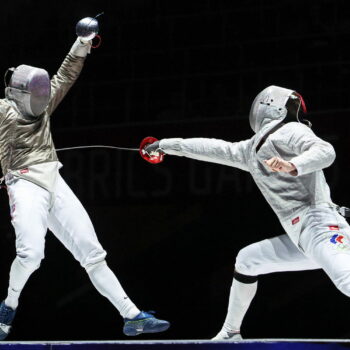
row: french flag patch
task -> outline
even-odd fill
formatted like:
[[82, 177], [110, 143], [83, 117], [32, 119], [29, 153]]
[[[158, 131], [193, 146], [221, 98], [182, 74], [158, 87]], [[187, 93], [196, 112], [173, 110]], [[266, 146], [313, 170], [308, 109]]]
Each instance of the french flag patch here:
[[297, 224], [300, 220], [300, 217], [295, 217], [297, 218], [292, 219], [292, 225], [293, 225]]

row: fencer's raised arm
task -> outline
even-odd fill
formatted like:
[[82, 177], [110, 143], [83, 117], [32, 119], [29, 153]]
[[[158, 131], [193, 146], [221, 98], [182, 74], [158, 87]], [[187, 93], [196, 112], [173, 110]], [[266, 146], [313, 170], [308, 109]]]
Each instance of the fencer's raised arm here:
[[232, 143], [217, 139], [199, 138], [181, 139], [183, 138], [173, 138], [169, 139], [162, 139], [159, 144], [162, 151], [167, 154], [180, 156], [184, 156], [189, 158], [221, 164], [238, 168], [242, 170], [248, 171], [247, 161], [250, 139], [248, 140]]
[[77, 79], [83, 67], [85, 59], [91, 48], [91, 41], [85, 42], [81, 41], [79, 36], [74, 43], [65, 59], [59, 69], [56, 75], [53, 76], [51, 80], [51, 94], [47, 110], [48, 115], [51, 115], [56, 108], [62, 100], [71, 87]]
[[314, 172], [315, 171], [323, 169], [329, 166], [334, 162], [336, 155], [333, 146], [329, 143], [316, 136], [308, 126], [300, 123], [293, 123], [293, 130], [288, 141], [288, 144], [297, 155], [289, 161], [296, 167], [298, 176]]

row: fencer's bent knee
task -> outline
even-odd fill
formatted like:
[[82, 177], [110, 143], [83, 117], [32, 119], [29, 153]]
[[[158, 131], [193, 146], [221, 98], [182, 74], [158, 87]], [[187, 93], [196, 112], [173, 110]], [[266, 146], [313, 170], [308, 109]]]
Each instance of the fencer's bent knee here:
[[240, 250], [236, 258], [235, 269], [239, 274], [250, 276], [256, 276], [258, 275], [259, 265], [258, 261], [254, 258], [254, 252], [256, 251], [255, 244], [252, 244]]

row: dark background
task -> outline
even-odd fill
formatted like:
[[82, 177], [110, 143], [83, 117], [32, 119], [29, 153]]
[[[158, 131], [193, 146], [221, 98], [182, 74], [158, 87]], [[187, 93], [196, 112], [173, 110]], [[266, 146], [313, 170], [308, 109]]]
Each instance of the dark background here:
[[[75, 39], [75, 24], [79, 19], [105, 11], [100, 20], [102, 45], [88, 56], [82, 75], [52, 117], [54, 139], [57, 147], [98, 144], [137, 147], [143, 137], [213, 137], [235, 142], [252, 136], [248, 121], [250, 104], [257, 93], [268, 85], [273, 84], [295, 89], [303, 95], [316, 133], [333, 144], [337, 152], [337, 160], [326, 172], [335, 203], [349, 205], [349, 167], [350, 15], [348, 1], [326, 0], [309, 1], [189, 0], [2, 1], [0, 15], [1, 39], [0, 72], [23, 63], [45, 68], [53, 76]], [[235, 258], [239, 250], [250, 243], [283, 233], [279, 222], [251, 180], [250, 175], [232, 168], [169, 156], [159, 165], [147, 164], [137, 153], [103, 150], [61, 152], [62, 174], [88, 210], [101, 242], [108, 252], [107, 260], [131, 298], [143, 310], [155, 309], [159, 317], [172, 321], [172, 327], [164, 334], [138, 337], [142, 339], [177, 339], [210, 338], [218, 332], [225, 318]], [[52, 234], [47, 234], [46, 259], [31, 278], [22, 293], [14, 328], [8, 340], [123, 339], [121, 317], [109, 302], [94, 290], [85, 272]], [[305, 272], [272, 274], [260, 277], [258, 292], [243, 323], [242, 333], [245, 338], [287, 337], [292, 338], [350, 338], [349, 316], [350, 300], [339, 292], [322, 271]], [[15, 254], [15, 237], [10, 222], [6, 190], [0, 196], [0, 297], [6, 297], [9, 269]]]

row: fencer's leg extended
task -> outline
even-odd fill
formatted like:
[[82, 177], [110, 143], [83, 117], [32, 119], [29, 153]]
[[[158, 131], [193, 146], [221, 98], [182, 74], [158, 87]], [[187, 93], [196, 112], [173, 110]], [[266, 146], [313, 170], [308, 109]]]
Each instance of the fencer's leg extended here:
[[49, 219], [49, 228], [53, 233], [73, 255], [87, 271], [90, 279], [97, 290], [113, 304], [124, 318], [132, 318], [141, 312], [128, 297], [114, 274], [110, 269], [105, 261], [106, 253], [99, 242], [90, 219], [85, 209], [75, 195], [61, 177], [59, 176], [57, 181], [56, 196], [54, 204], [50, 212]]
[[130, 301], [128, 297], [117, 278], [110, 268], [108, 266], [105, 260], [101, 261], [86, 267], [87, 272], [91, 281], [97, 290], [104, 296], [117, 308], [121, 315], [125, 318], [133, 318], [139, 314], [140, 310]]
[[132, 302], [130, 301], [115, 275], [109, 268], [104, 260], [87, 267], [85, 267], [93, 284], [100, 293], [109, 299], [112, 303], [120, 312], [124, 319], [124, 324], [123, 331], [125, 335], [131, 336], [135, 336], [142, 333], [152, 333], [165, 331], [170, 326], [169, 322], [155, 318], [152, 314], [144, 312], [140, 312]]
[[143, 333], [152, 333], [164, 331], [170, 327], [169, 322], [155, 318], [152, 314], [140, 311], [128, 297], [115, 275], [107, 265], [105, 258], [106, 254], [99, 242], [90, 219], [87, 213], [80, 202], [62, 178], [59, 175], [57, 186], [56, 197], [54, 205], [51, 210], [49, 218], [49, 227], [55, 235], [75, 257], [86, 270], [93, 284], [102, 295], [109, 299], [112, 304], [117, 308], [124, 320], [124, 325], [123, 332], [127, 335], [137, 335]]
[[243, 248], [239, 253], [236, 259], [235, 269], [233, 281], [230, 292], [229, 303], [227, 314], [224, 324], [221, 330], [212, 340], [221, 340], [225, 341], [230, 340], [234, 341], [242, 339], [240, 336], [240, 330], [243, 319], [256, 293], [258, 275], [275, 272], [290, 271], [311, 270], [320, 268], [318, 264], [314, 263], [298, 250], [286, 234], [258, 242]]
[[[21, 292], [30, 276], [40, 265], [40, 263], [44, 256], [45, 238], [47, 227], [47, 220], [50, 203], [50, 196], [49, 192], [38, 186], [28, 181], [21, 179], [14, 179], [7, 184], [12, 221], [16, 236], [16, 251], [17, 255], [11, 266], [8, 293], [7, 297], [0, 307], [0, 324], [9, 326], [9, 321], [12, 322], [15, 313], [10, 311], [16, 310]], [[4, 339], [10, 330], [10, 327], [5, 327], [5, 332], [0, 333], [0, 339]]]

